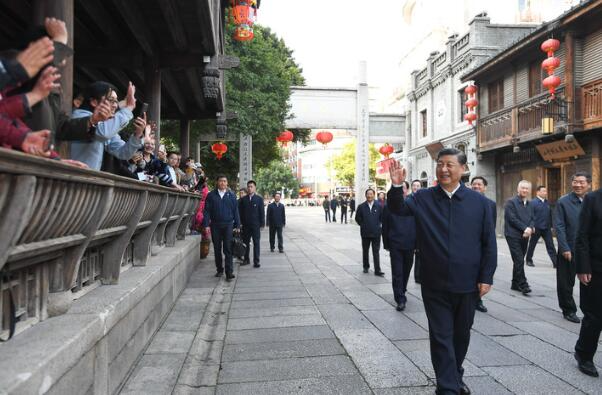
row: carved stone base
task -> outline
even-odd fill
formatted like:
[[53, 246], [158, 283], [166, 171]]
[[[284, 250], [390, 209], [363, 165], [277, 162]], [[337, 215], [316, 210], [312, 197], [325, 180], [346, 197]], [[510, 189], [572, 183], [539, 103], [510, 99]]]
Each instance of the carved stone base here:
[[66, 313], [69, 309], [73, 301], [73, 294], [70, 290], [68, 291], [56, 292], [52, 292], [48, 294], [48, 303], [47, 308], [48, 316], [51, 317], [61, 315]]

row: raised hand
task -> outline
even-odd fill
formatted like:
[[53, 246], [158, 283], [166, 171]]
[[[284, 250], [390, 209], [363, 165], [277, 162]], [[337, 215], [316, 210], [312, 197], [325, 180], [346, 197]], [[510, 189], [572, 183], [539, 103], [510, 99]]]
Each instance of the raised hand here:
[[389, 168], [389, 172], [392, 184], [395, 185], [402, 185], [406, 178], [406, 171], [397, 160], [396, 160], [391, 163], [391, 164]]
[[54, 46], [51, 40], [47, 37], [44, 37], [34, 42], [30, 43], [28, 47], [17, 55], [16, 59], [23, 67], [30, 78], [34, 77], [44, 66], [52, 62], [53, 58]]
[[27, 134], [21, 146], [21, 150], [26, 153], [31, 154], [37, 156], [46, 157], [50, 156], [50, 152], [48, 148], [48, 144], [50, 137], [50, 130], [40, 130], [42, 131], [31, 132]]
[[98, 106], [94, 109], [94, 113], [91, 117], [91, 122], [94, 126], [99, 122], [105, 121], [111, 117], [112, 111], [110, 103], [105, 99], [103, 99]]
[[60, 79], [61, 75], [55, 72], [59, 69], [52, 67], [47, 67], [41, 74], [32, 91], [26, 94], [29, 106], [32, 107], [36, 104], [41, 101], [49, 95], [51, 90], [60, 87], [60, 83], [55, 82]]
[[146, 123], [146, 114], [147, 113], [143, 114], [143, 118], [138, 117], [134, 120], [135, 130], [135, 136], [140, 139], [145, 136], [145, 132], [147, 124]]
[[68, 34], [65, 23], [64, 21], [54, 18], [45, 18], [45, 27], [48, 34], [53, 40], [61, 43], [66, 45], [68, 40]]
[[128, 88], [125, 100], [125, 107], [133, 111], [136, 105], [136, 101], [135, 96], [136, 89], [134, 85], [130, 82], [129, 83]]

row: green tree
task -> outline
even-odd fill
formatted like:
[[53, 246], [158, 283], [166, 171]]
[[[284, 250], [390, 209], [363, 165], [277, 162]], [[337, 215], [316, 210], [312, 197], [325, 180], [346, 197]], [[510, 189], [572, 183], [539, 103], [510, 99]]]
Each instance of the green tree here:
[[298, 181], [293, 174], [291, 169], [286, 164], [279, 160], [274, 160], [265, 167], [258, 170], [255, 177], [255, 181], [257, 182], [257, 189], [260, 194], [265, 196], [268, 195], [270, 196], [277, 191], [282, 191], [282, 187], [286, 188], [287, 195], [290, 190], [292, 197], [296, 197], [298, 194], [299, 185]]
[[[333, 157], [331, 161], [329, 161], [328, 166], [332, 166], [332, 168], [336, 174], [336, 179], [342, 184], [346, 186], [354, 187], [355, 183], [356, 157], [356, 140], [354, 139], [353, 141], [343, 146], [341, 153]], [[370, 143], [369, 148], [369, 180], [374, 181], [380, 186], [381, 182], [382, 181], [375, 178], [376, 172], [376, 162], [380, 160], [380, 155], [374, 145]]]

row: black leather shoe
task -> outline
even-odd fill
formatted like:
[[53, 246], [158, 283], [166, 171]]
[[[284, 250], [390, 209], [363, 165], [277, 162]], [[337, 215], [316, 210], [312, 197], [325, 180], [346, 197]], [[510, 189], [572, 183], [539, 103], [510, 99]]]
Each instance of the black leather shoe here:
[[365, 268], [363, 269], [363, 273], [368, 273], [369, 271], [369, 269]]
[[377, 272], [374, 273], [376, 277], [377, 276], [384, 277], [385, 273], [383, 272], [379, 272], [381, 271]]
[[476, 305], [476, 310], [477, 310], [481, 312], [486, 313], [488, 310], [484, 305], [482, 301], [480, 300], [479, 300]]
[[524, 294], [522, 295], [526, 295], [532, 292], [531, 287], [530, 289], [529, 285], [524, 285], [523, 288], [522, 286], [520, 291]]
[[222, 271], [218, 271], [217, 273], [216, 271], [215, 277], [219, 277], [223, 276], [223, 272]]
[[511, 286], [511, 290], [520, 291], [521, 291], [521, 287], [517, 286], [519, 285], [512, 284]]
[[230, 281], [235, 278], [235, 275], [233, 274], [226, 274], [226, 280], [229, 281]]
[[534, 263], [532, 261], [528, 261], [527, 260], [526, 265], [531, 267], [535, 267]]
[[471, 393], [471, 392], [468, 386], [463, 382], [462, 381], [460, 388], [460, 394], [463, 395], [470, 395]]
[[245, 260], [239, 264], [242, 266], [247, 265], [251, 264], [250, 263], [250, 262], [249, 260]]
[[279, 250], [279, 253], [284, 253], [284, 250]]
[[260, 266], [260, 264], [258, 263], [254, 263], [253, 267], [255, 268], [259, 268]]
[[276, 249], [271, 248], [270, 251], [271, 252], [273, 253], [275, 250]]
[[574, 356], [578, 363], [578, 367], [581, 372], [589, 376], [594, 377], [598, 377], [599, 375], [597, 370], [595, 366], [592, 361], [586, 361], [581, 358], [578, 354], [579, 353], [575, 352]]
[[396, 307], [397, 312], [398, 311], [402, 311], [405, 310], [406, 304], [404, 303], [398, 303]]
[[574, 323], [579, 323], [581, 322], [577, 315], [575, 313], [571, 313], [569, 314], [565, 314], [564, 317], [567, 320]]

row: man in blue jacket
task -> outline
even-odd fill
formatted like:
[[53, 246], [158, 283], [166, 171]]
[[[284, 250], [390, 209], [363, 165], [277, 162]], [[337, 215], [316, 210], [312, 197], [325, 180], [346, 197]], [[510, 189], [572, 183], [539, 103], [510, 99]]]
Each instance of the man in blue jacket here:
[[333, 196], [330, 202], [330, 207], [332, 211], [332, 221], [335, 222], [336, 222], [336, 212], [338, 205], [338, 201], [336, 196]]
[[232, 241], [234, 228], [238, 231], [240, 223], [236, 197], [228, 188], [227, 176], [219, 175], [216, 179], [217, 187], [207, 195], [204, 211], [203, 226], [206, 230], [210, 224], [211, 235], [214, 247], [216, 268], [217, 270], [216, 277], [222, 276], [224, 272], [224, 268], [222, 258], [222, 250], [225, 257], [225, 268], [227, 282], [235, 278], [233, 272]]
[[561, 308], [564, 318], [571, 322], [579, 323], [580, 319], [576, 316], [577, 308], [573, 296], [573, 289], [575, 284], [576, 268], [574, 260], [575, 250], [575, 240], [577, 232], [579, 215], [581, 210], [582, 202], [591, 185], [591, 176], [584, 172], [577, 172], [572, 178], [572, 192], [560, 198], [557, 203], [554, 218], [554, 225], [556, 232], [558, 243], [558, 256], [556, 276], [557, 282], [557, 292], [560, 309]]
[[414, 215], [416, 222], [416, 232], [418, 248], [421, 253], [422, 275], [421, 280], [422, 296], [429, 325], [431, 356], [437, 383], [437, 394], [469, 394], [470, 390], [463, 381], [463, 363], [469, 344], [477, 297], [485, 295], [491, 288], [497, 264], [497, 247], [490, 206], [482, 195], [465, 187], [460, 181], [466, 166], [466, 154], [454, 148], [447, 148], [440, 151], [437, 156], [436, 173], [438, 181], [438, 186], [420, 190], [405, 200], [401, 198], [403, 191], [401, 185], [407, 176], [404, 168], [396, 161], [390, 166], [390, 176], [393, 185], [388, 194], [389, 210], [398, 215]]
[[531, 183], [526, 180], [522, 180], [518, 183], [517, 190], [517, 195], [507, 201], [504, 207], [504, 234], [507, 241], [513, 262], [513, 271], [511, 289], [521, 292], [525, 295], [531, 292], [524, 270], [524, 260], [530, 236], [534, 233], [534, 225], [533, 212], [530, 203], [528, 199], [531, 195]]
[[[472, 190], [482, 194], [484, 196], [487, 189], [488, 183], [484, 177], [480, 176], [475, 176], [471, 181], [471, 186]], [[492, 220], [493, 224], [495, 230], [497, 219], [497, 210], [495, 201], [488, 198], [486, 198], [489, 205], [492, 216]], [[481, 298], [479, 297], [477, 302], [476, 309], [481, 312], [487, 312], [488, 310], [484, 305]]]
[[366, 201], [357, 207], [356, 218], [356, 222], [360, 227], [360, 232], [362, 240], [362, 247], [363, 269], [364, 273], [368, 273], [369, 269], [369, 251], [371, 245], [372, 247], [373, 258], [374, 264], [374, 274], [377, 276], [385, 276], [381, 270], [379, 257], [381, 233], [382, 209], [375, 201], [375, 191], [370, 187], [365, 193]]
[[283, 246], [283, 229], [286, 224], [285, 206], [280, 202], [281, 198], [281, 194], [277, 191], [274, 195], [274, 201], [268, 205], [266, 219], [266, 223], [269, 228], [269, 239], [271, 252], [274, 252], [275, 248], [275, 239], [276, 233], [278, 238], [278, 249], [280, 253], [284, 253]]
[[532, 259], [535, 248], [540, 237], [543, 238], [549, 256], [552, 262], [554, 268], [556, 268], [557, 261], [556, 258], [556, 251], [553, 240], [551, 227], [552, 225], [552, 215], [548, 200], [547, 199], [547, 188], [544, 186], [538, 186], [536, 192], [536, 198], [532, 199], [531, 202], [534, 219], [535, 231], [530, 238], [526, 256], [526, 264], [529, 266], [534, 266]]
[[246, 265], [250, 263], [250, 241], [253, 240], [253, 261], [255, 269], [260, 267], [260, 243], [261, 231], [265, 226], [265, 216], [264, 199], [256, 194], [256, 181], [250, 180], [247, 184], [247, 195], [241, 199], [239, 206], [241, 222], [242, 223], [243, 241], [246, 245], [245, 257], [242, 265]]
[[[405, 295], [409, 278], [413, 263], [413, 254], [415, 249], [416, 239], [416, 227], [414, 217], [410, 216], [403, 216], [392, 213], [389, 209], [387, 204], [383, 211], [382, 231], [383, 235], [383, 243], [385, 250], [389, 251], [391, 261], [392, 281], [393, 293], [397, 311], [403, 311], [406, 306], [407, 299]], [[409, 192], [409, 183], [404, 180], [404, 197]]]

